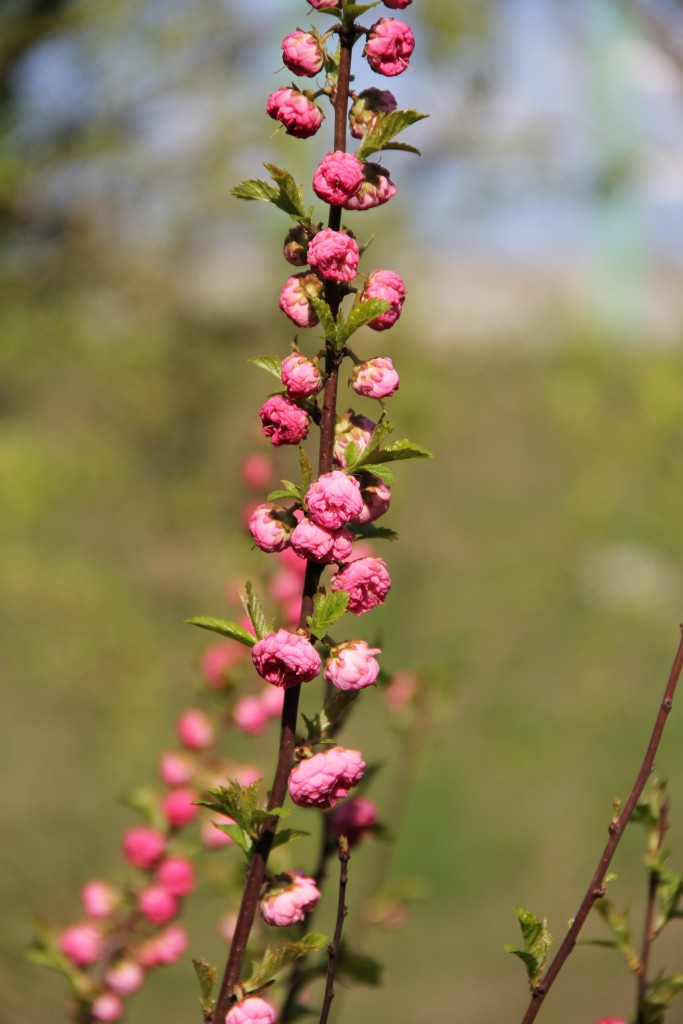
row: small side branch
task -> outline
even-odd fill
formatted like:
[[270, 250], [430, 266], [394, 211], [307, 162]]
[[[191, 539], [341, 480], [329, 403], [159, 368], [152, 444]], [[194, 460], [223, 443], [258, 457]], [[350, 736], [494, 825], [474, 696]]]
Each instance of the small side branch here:
[[328, 947], [328, 965], [323, 1003], [319, 1020], [319, 1024], [326, 1024], [334, 995], [334, 981], [344, 920], [347, 913], [345, 901], [348, 876], [348, 864], [350, 857], [348, 839], [342, 835], [339, 839], [339, 851], [340, 871], [339, 892], [336, 924], [332, 942]]
[[[648, 887], [648, 894], [643, 931], [643, 941], [639, 967], [637, 976], [636, 999], [636, 1024], [644, 1024], [644, 1004], [648, 981], [651, 947], [656, 936], [655, 929], [655, 915], [658, 891], [661, 880], [660, 866], [654, 866], [649, 870]], [[668, 800], [665, 799], [660, 812], [657, 835], [657, 846], [654, 852], [658, 864], [668, 826]]]

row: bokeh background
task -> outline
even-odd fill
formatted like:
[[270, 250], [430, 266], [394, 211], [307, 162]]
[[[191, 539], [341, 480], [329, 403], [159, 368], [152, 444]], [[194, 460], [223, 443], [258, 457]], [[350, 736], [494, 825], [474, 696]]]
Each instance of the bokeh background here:
[[[390, 883], [421, 894], [403, 930], [368, 932], [366, 950], [387, 960], [386, 987], [343, 997], [337, 1020], [518, 1020], [526, 1004], [525, 973], [502, 946], [517, 939], [514, 906], [530, 906], [561, 937], [601, 850], [614, 794], [626, 797], [650, 732], [682, 619], [683, 269], [683, 8], [673, 0], [419, 0], [404, 13], [419, 38], [413, 70], [390, 84], [400, 102], [432, 114], [409, 131], [423, 158], [396, 153], [386, 160], [400, 191], [394, 202], [350, 226], [378, 234], [367, 259], [403, 274], [410, 292], [402, 319], [390, 335], [358, 337], [360, 351], [394, 357], [403, 380], [391, 410], [400, 432], [436, 451], [439, 462], [401, 465], [390, 521], [403, 540], [387, 552], [396, 588], [372, 625], [386, 649], [385, 665], [425, 674], [439, 691], [390, 865]], [[0, 627], [2, 808], [0, 1020], [20, 1024], [61, 1020], [63, 981], [23, 961], [32, 914], [63, 924], [74, 919], [82, 880], [119, 870], [119, 833], [134, 820], [120, 798], [143, 780], [152, 780], [178, 711], [191, 700], [204, 639], [180, 623], [191, 614], [226, 612], [226, 584], [253, 571], [254, 557], [238, 525], [245, 492], [238, 472], [244, 447], [266, 451], [255, 414], [269, 383], [247, 358], [284, 352], [291, 334], [275, 300], [288, 271], [279, 250], [288, 222], [277, 211], [231, 199], [229, 187], [271, 159], [304, 180], [329, 144], [323, 132], [306, 146], [273, 131], [263, 107], [278, 78], [280, 38], [310, 17], [304, 0], [10, 0], [0, 7], [0, 288]], [[590, 1022], [631, 1012], [632, 981], [614, 953], [579, 947], [543, 1011], [548, 1024]], [[187, 961], [155, 976], [127, 1015], [131, 1023], [197, 1019], [195, 984]], [[683, 715], [674, 711], [659, 757], [659, 773], [672, 779], [674, 863], [683, 864]], [[639, 834], [629, 832], [617, 860], [614, 897], [640, 921], [645, 880]], [[207, 891], [190, 921], [193, 954], [219, 960], [218, 897]], [[381, 757], [392, 750], [378, 698], [365, 722], [357, 715], [352, 738]], [[683, 967], [677, 934], [660, 955], [662, 966]], [[365, 63], [358, 62], [358, 86], [376, 83]]]

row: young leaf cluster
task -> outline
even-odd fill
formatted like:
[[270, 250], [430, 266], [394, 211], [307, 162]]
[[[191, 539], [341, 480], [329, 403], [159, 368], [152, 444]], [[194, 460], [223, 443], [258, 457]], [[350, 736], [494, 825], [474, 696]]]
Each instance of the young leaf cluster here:
[[[230, 837], [249, 857], [259, 836], [263, 824], [271, 815], [283, 818], [288, 816], [290, 812], [280, 807], [269, 811], [258, 807], [258, 794], [260, 780], [245, 787], [233, 779], [227, 786], [209, 790], [210, 799], [198, 801], [199, 804], [219, 814], [233, 818], [234, 824], [223, 824], [216, 826]], [[289, 834], [283, 839], [283, 832], [278, 833], [279, 845], [304, 833], [297, 830], [288, 830]]]
[[552, 943], [552, 937], [547, 927], [547, 922], [538, 918], [530, 911], [519, 907], [516, 912], [523, 938], [523, 948], [521, 949], [509, 944], [504, 947], [505, 951], [517, 956], [524, 964], [532, 991], [539, 985]]

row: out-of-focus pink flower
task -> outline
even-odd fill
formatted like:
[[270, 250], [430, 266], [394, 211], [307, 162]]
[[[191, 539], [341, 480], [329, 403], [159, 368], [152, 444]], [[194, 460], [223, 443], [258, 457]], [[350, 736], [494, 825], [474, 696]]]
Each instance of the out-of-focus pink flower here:
[[378, 164], [367, 162], [364, 168], [364, 179], [358, 192], [343, 205], [345, 209], [351, 211], [361, 211], [382, 205], [391, 199], [397, 191], [395, 184], [390, 180], [389, 172]]
[[356, 277], [360, 253], [356, 240], [344, 231], [335, 231], [329, 227], [318, 232], [311, 241], [308, 248], [308, 260], [311, 267], [325, 279], [340, 282], [350, 282]]
[[278, 718], [281, 716], [284, 699], [284, 690], [278, 687], [268, 686], [264, 687], [259, 696], [260, 701], [266, 713], [269, 718]]
[[403, 303], [405, 299], [406, 291], [403, 281], [399, 275], [387, 270], [373, 270], [369, 276], [361, 297], [363, 300], [373, 298], [383, 299], [391, 303], [390, 309], [383, 313], [368, 324], [372, 329], [380, 331], [390, 328], [401, 315]]
[[279, 121], [284, 125], [286, 133], [297, 138], [307, 138], [315, 134], [319, 129], [324, 119], [322, 110], [298, 90], [285, 87], [277, 90], [270, 95], [267, 102], [266, 111], [270, 117]]
[[106, 919], [116, 910], [121, 900], [121, 893], [118, 888], [103, 879], [92, 879], [84, 884], [81, 890], [81, 901], [86, 912], [89, 916], [98, 919]]
[[333, 530], [339, 529], [360, 514], [363, 505], [358, 480], [338, 470], [329, 473], [323, 474], [310, 486], [306, 496], [309, 517], [317, 525]]
[[180, 786], [185, 785], [192, 780], [194, 773], [194, 767], [189, 757], [183, 753], [173, 751], [164, 753], [160, 759], [159, 770], [162, 781], [169, 786]]
[[59, 936], [59, 946], [62, 952], [77, 966], [87, 966], [96, 962], [102, 953], [104, 945], [101, 933], [97, 925], [90, 922], [83, 922], [64, 929]]
[[192, 822], [199, 812], [199, 808], [196, 804], [197, 794], [189, 788], [181, 787], [165, 795], [162, 801], [162, 809], [165, 817], [171, 827], [176, 828], [183, 828]]
[[256, 507], [249, 518], [248, 529], [257, 546], [263, 551], [270, 553], [281, 551], [289, 545], [292, 532], [295, 522], [291, 514], [271, 504], [263, 504]]
[[184, 928], [179, 925], [171, 925], [139, 947], [137, 954], [138, 959], [142, 966], [147, 969], [174, 963], [186, 952], [188, 944], [187, 935]]
[[383, 691], [385, 701], [390, 710], [397, 712], [402, 711], [408, 707], [415, 697], [417, 690], [417, 682], [415, 677], [406, 672], [395, 674], [389, 684]]
[[207, 648], [201, 658], [200, 667], [203, 676], [207, 684], [214, 688], [220, 688], [226, 684], [228, 671], [242, 659], [244, 648], [238, 643], [231, 643], [217, 642]]
[[390, 358], [382, 357], [376, 357], [356, 366], [352, 374], [351, 383], [353, 388], [359, 395], [380, 400], [391, 396], [399, 387], [399, 376]]
[[268, 924], [279, 927], [285, 927], [304, 920], [305, 914], [311, 911], [319, 901], [321, 894], [314, 880], [300, 872], [289, 872], [275, 880], [276, 884], [270, 887], [260, 901], [259, 910], [262, 917]]
[[298, 444], [308, 435], [309, 421], [306, 411], [287, 398], [281, 395], [274, 395], [264, 403], [260, 410], [260, 417], [263, 425], [261, 430], [274, 447], [291, 444]]
[[200, 835], [201, 841], [205, 848], [212, 850], [218, 849], [229, 845], [234, 842], [231, 836], [221, 830], [218, 826], [235, 824], [235, 820], [226, 815], [222, 815], [214, 812], [211, 817], [203, 820], [200, 827]]
[[363, 796], [357, 796], [337, 805], [326, 818], [327, 826], [332, 835], [338, 838], [343, 835], [347, 837], [350, 846], [357, 845], [376, 825], [378, 820], [377, 809], [373, 801]]
[[340, 0], [306, 0], [310, 5], [317, 10], [327, 9], [333, 7], [338, 6]]
[[105, 973], [105, 981], [111, 990], [120, 996], [127, 996], [138, 990], [144, 982], [144, 970], [137, 961], [128, 956], [115, 962]]
[[602, 1018], [597, 1024], [627, 1024], [624, 1020], [620, 1018]]
[[275, 1024], [277, 1017], [275, 1010], [269, 1002], [260, 996], [249, 996], [234, 1005], [228, 1012], [225, 1018], [225, 1024]]
[[185, 710], [178, 718], [176, 724], [176, 732], [181, 742], [187, 748], [191, 750], [204, 750], [212, 745], [215, 737], [213, 723], [206, 713], [200, 708], [193, 707]]
[[298, 29], [288, 35], [282, 40], [283, 64], [297, 76], [313, 77], [321, 70], [323, 63], [323, 49], [317, 39], [309, 33]]
[[342, 151], [335, 151], [325, 155], [315, 172], [313, 179], [313, 189], [320, 199], [332, 205], [341, 206], [351, 198], [359, 189], [363, 180], [363, 165], [353, 154], [349, 154]]
[[233, 777], [241, 786], [248, 786], [255, 782], [260, 781], [262, 777], [262, 772], [257, 766], [247, 764], [234, 767]]
[[380, 558], [361, 558], [348, 563], [333, 577], [331, 589], [335, 591], [343, 590], [349, 593], [348, 610], [354, 614], [360, 615], [379, 605], [383, 604], [391, 586], [391, 581], [385, 561]]
[[380, 667], [374, 655], [381, 653], [381, 649], [370, 647], [365, 640], [349, 640], [336, 645], [332, 648], [325, 667], [324, 678], [340, 690], [359, 690], [374, 684], [378, 676]]
[[272, 463], [270, 457], [261, 453], [252, 452], [245, 457], [242, 463], [242, 477], [245, 482], [252, 490], [259, 491], [268, 486], [272, 476]]
[[296, 633], [292, 633], [280, 628], [278, 631], [267, 635], [252, 648], [252, 659], [258, 674], [268, 682], [286, 688], [311, 680], [319, 674], [321, 667], [320, 656], [308, 639]]
[[158, 884], [153, 884], [141, 890], [138, 895], [137, 904], [139, 910], [150, 922], [158, 926], [165, 924], [178, 914], [179, 908], [179, 900], [162, 885]]
[[391, 9], [404, 9], [413, 2], [410, 0], [383, 0], [385, 6]]
[[298, 525], [292, 535], [292, 547], [301, 557], [324, 564], [345, 561], [351, 554], [354, 537], [350, 531], [343, 527], [337, 530], [331, 530], [320, 526], [305, 517]]
[[312, 806], [320, 808], [329, 808], [348, 795], [349, 790], [361, 780], [366, 766], [359, 751], [338, 747], [328, 749], [309, 758], [301, 760], [291, 771], [288, 784], [290, 794], [294, 802], [301, 806]]
[[143, 870], [148, 870], [154, 867], [164, 852], [166, 841], [163, 835], [150, 827], [144, 826], [137, 826], [128, 830], [124, 835], [122, 844], [125, 858], [130, 864]]
[[371, 27], [363, 53], [372, 69], [379, 74], [392, 77], [401, 74], [408, 66], [415, 44], [413, 32], [408, 25], [393, 18], [381, 18]]
[[391, 488], [378, 478], [370, 477], [372, 482], [361, 485], [361, 494], [364, 506], [362, 512], [357, 518], [356, 522], [362, 525], [374, 521], [384, 515], [390, 506], [391, 496]]
[[323, 283], [315, 274], [306, 272], [291, 276], [284, 285], [280, 293], [279, 306], [292, 322], [302, 328], [309, 328], [318, 325], [319, 321], [310, 301], [310, 296], [320, 296], [323, 290]]
[[268, 713], [261, 700], [253, 695], [245, 695], [238, 700], [233, 711], [233, 720], [238, 729], [247, 735], [258, 735], [262, 733], [268, 722]]
[[315, 394], [322, 386], [322, 377], [320, 371], [314, 362], [300, 353], [293, 353], [282, 361], [281, 372], [281, 380], [288, 393], [288, 397], [297, 400], [303, 400]]
[[194, 867], [191, 861], [184, 857], [169, 857], [160, 864], [156, 872], [156, 881], [175, 897], [184, 897], [193, 892], [196, 884]]
[[397, 108], [397, 103], [393, 94], [388, 90], [381, 90], [373, 86], [360, 92], [350, 108], [349, 115], [349, 122], [351, 133], [355, 138], [362, 138], [366, 130], [374, 128], [378, 114], [392, 112]]
[[346, 449], [350, 443], [354, 443], [359, 453], [365, 450], [370, 440], [376, 425], [372, 420], [349, 409], [342, 416], [338, 417], [335, 426], [335, 437], [333, 451], [334, 464], [341, 466], [346, 466]]
[[95, 998], [90, 1009], [94, 1020], [103, 1022], [113, 1022], [119, 1020], [123, 1013], [123, 1005], [121, 1000], [118, 995], [113, 992], [105, 991]]

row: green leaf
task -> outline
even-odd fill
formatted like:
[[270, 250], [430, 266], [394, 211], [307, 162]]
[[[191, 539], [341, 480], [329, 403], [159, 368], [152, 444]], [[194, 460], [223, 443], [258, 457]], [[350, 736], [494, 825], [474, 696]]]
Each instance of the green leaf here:
[[517, 956], [525, 965], [531, 988], [539, 984], [552, 942], [552, 937], [547, 928], [547, 921], [538, 919], [532, 912], [519, 907], [516, 912], [522, 933], [524, 949], [520, 949], [510, 945], [505, 945], [505, 951]]
[[292, 176], [289, 172], [270, 163], [264, 163], [265, 167], [278, 187], [278, 198], [272, 202], [285, 212], [295, 217], [305, 217], [305, 209], [303, 203], [303, 192], [301, 187], [297, 186]]
[[300, 838], [309, 837], [310, 833], [304, 830], [291, 828], [279, 829], [274, 837], [271, 846], [271, 850], [287, 844], [290, 842]]
[[270, 631], [259, 599], [253, 589], [251, 582], [247, 581], [245, 589], [245, 595], [240, 597], [243, 606], [251, 622], [257, 637], [260, 641]]
[[372, 153], [380, 151], [397, 135], [407, 127], [429, 116], [413, 110], [397, 110], [389, 112], [377, 114], [372, 130], [366, 132], [356, 153], [357, 159], [364, 159]]
[[272, 491], [267, 495], [267, 501], [271, 502], [286, 499], [290, 499], [299, 502], [302, 500], [300, 490], [296, 485], [292, 484], [291, 487], [283, 488]]
[[254, 812], [253, 816], [253, 820], [256, 824], [261, 825], [265, 821], [272, 816], [276, 817], [282, 820], [288, 818], [291, 814], [291, 810], [283, 807], [278, 807], [271, 810], [257, 808]]
[[617, 949], [629, 967], [633, 971], [638, 969], [640, 962], [633, 946], [633, 938], [627, 914], [618, 910], [611, 900], [603, 898], [595, 902], [595, 909], [605, 922], [613, 934]]
[[387, 420], [380, 420], [375, 427], [371, 436], [365, 448], [355, 456], [358, 449], [354, 446], [350, 455], [349, 450], [353, 442], [346, 447], [344, 455], [346, 464], [345, 469], [345, 473], [351, 473], [356, 471], [371, 460], [373, 453], [391, 433], [393, 430], [393, 425]]
[[278, 190], [266, 182], [260, 179], [245, 179], [231, 189], [231, 194], [237, 198], [248, 200], [259, 200], [271, 203], [275, 203], [279, 194]]
[[375, 460], [379, 463], [384, 463], [416, 458], [422, 458], [433, 459], [436, 457], [424, 447], [404, 439], [393, 442], [380, 451], [377, 451], [364, 460], [367, 465], [372, 465]]
[[353, 953], [342, 943], [339, 952], [337, 963], [336, 972], [340, 977], [344, 976], [360, 984], [372, 987], [382, 986], [384, 965], [374, 958], [368, 955], [359, 953]]
[[421, 151], [416, 147], [404, 143], [390, 142], [383, 147], [383, 152], [390, 151], [396, 151], [407, 152], [415, 155], [422, 156]]
[[343, 12], [350, 18], [357, 18], [367, 11], [379, 5], [379, 0], [375, 0], [373, 3], [361, 5], [355, 4], [347, 4]]
[[312, 933], [297, 941], [287, 941], [282, 943], [274, 949], [267, 948], [259, 965], [254, 963], [252, 975], [243, 985], [246, 993], [257, 991], [273, 979], [283, 970], [293, 962], [311, 952], [320, 951], [327, 943], [327, 937], [320, 933]]
[[309, 291], [308, 297], [325, 333], [325, 337], [331, 344], [336, 345], [337, 337], [337, 326], [328, 303], [321, 297]]
[[394, 484], [396, 479], [395, 474], [390, 468], [384, 465], [372, 464], [372, 474], [383, 480], [386, 484], [390, 485]]
[[183, 621], [187, 624], [191, 624], [210, 631], [218, 633], [223, 636], [233, 639], [249, 647], [253, 647], [256, 642], [256, 638], [245, 629], [236, 623], [206, 616], [199, 616]]
[[384, 539], [392, 542], [398, 540], [398, 533], [392, 529], [385, 527], [379, 527], [372, 523], [351, 526], [352, 531], [357, 538], [370, 539]]
[[281, 369], [282, 359], [275, 357], [270, 357], [262, 356], [250, 358], [248, 361], [254, 365], [263, 369], [274, 376], [279, 380], [281, 379]]
[[[260, 780], [252, 783], [248, 786], [243, 786], [235, 780], [231, 780], [226, 787], [221, 786], [207, 791], [213, 799], [197, 801], [198, 804], [230, 817], [249, 835], [254, 837], [259, 830], [255, 827], [254, 816], [257, 810], [258, 792]], [[230, 828], [233, 826], [227, 825], [220, 828]]]
[[677, 906], [683, 891], [683, 877], [675, 871], [665, 870], [659, 874], [657, 893], [659, 907], [655, 927], [656, 932], [659, 932], [666, 922], [671, 919], [677, 910]]
[[299, 446], [299, 453], [300, 475], [300, 492], [302, 496], [305, 495], [309, 488], [312, 480], [313, 472], [312, 466], [309, 458], [303, 447]]
[[193, 958], [192, 963], [199, 983], [200, 991], [200, 1004], [204, 1013], [210, 1013], [213, 1008], [213, 1004], [212, 993], [218, 978], [218, 973], [217, 969], [203, 958], [197, 959]]
[[328, 632], [328, 628], [340, 619], [346, 612], [350, 596], [346, 591], [334, 591], [328, 595], [316, 598], [312, 615], [307, 618], [307, 624], [312, 635], [322, 640]]
[[310, 720], [304, 717], [308, 731], [307, 742], [316, 743], [325, 738], [332, 726], [345, 714], [356, 699], [359, 691], [336, 691], [325, 701], [322, 710]]
[[244, 830], [241, 826], [237, 825], [214, 823], [214, 827], [228, 835], [239, 848], [249, 857], [253, 848], [254, 840]]
[[391, 308], [391, 303], [383, 299], [372, 298], [356, 302], [351, 309], [345, 322], [338, 332], [337, 340], [339, 345], [344, 344], [353, 333]]
[[32, 923], [35, 935], [26, 950], [26, 958], [33, 964], [53, 970], [63, 975], [71, 980], [76, 970], [59, 948], [57, 932], [44, 922], [35, 918]]

